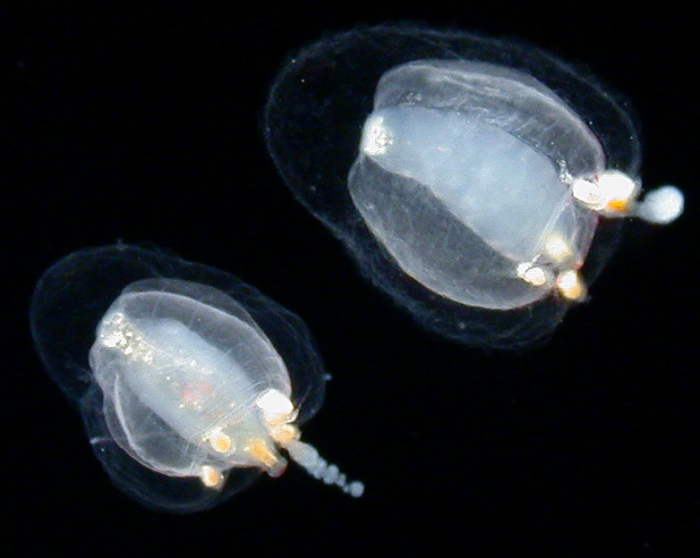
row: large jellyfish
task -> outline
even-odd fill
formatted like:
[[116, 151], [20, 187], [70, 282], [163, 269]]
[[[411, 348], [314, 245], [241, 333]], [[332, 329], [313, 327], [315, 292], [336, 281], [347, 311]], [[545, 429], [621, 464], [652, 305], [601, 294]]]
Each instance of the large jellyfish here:
[[622, 216], [636, 216], [655, 224], [671, 223], [683, 210], [681, 191], [669, 185], [651, 192], [640, 202], [640, 149], [635, 125], [624, 101], [591, 78], [538, 48], [457, 31], [438, 31], [416, 26], [383, 26], [357, 29], [325, 38], [290, 58], [272, 87], [264, 118], [268, 148], [284, 180], [307, 208], [327, 225], [356, 258], [365, 274], [426, 326], [447, 337], [481, 347], [518, 348], [544, 340], [552, 333], [571, 304], [582, 300], [613, 249]]

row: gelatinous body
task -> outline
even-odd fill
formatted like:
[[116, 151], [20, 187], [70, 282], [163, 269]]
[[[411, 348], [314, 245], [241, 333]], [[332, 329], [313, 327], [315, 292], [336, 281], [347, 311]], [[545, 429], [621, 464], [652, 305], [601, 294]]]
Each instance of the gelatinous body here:
[[[292, 59], [276, 80], [265, 112], [268, 146], [282, 176], [303, 203], [341, 238], [358, 260], [365, 274], [414, 314], [425, 325], [446, 336], [477, 346], [517, 348], [547, 337], [559, 323], [571, 301], [580, 301], [612, 250], [618, 226], [605, 217], [637, 213], [638, 175], [640, 160], [636, 130], [622, 103], [591, 80], [539, 49], [458, 32], [439, 32], [422, 28], [381, 26], [347, 32], [316, 43]], [[665, 218], [655, 206], [648, 221], [662, 222]], [[665, 214], [680, 213], [672, 207]]]
[[347, 483], [344, 476], [318, 456], [314, 448], [301, 441], [298, 426], [317, 411], [323, 398], [324, 372], [308, 331], [300, 319], [229, 274], [152, 250], [120, 245], [79, 251], [58, 262], [39, 280], [32, 304], [32, 329], [38, 351], [52, 377], [81, 410], [96, 454], [118, 488], [149, 507], [166, 511], [189, 512], [212, 507], [250, 484], [261, 471], [278, 477], [287, 466], [280, 447], [315, 476], [356, 496], [363, 490], [360, 483]]

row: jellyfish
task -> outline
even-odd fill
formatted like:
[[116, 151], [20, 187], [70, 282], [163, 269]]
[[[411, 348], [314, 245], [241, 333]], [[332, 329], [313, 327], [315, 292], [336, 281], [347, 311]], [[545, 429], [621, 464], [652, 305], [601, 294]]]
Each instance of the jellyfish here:
[[322, 404], [326, 375], [310, 333], [299, 318], [232, 275], [155, 249], [120, 244], [78, 251], [57, 262], [40, 278], [31, 303], [31, 326], [36, 348], [50, 376], [81, 412], [93, 450], [116, 487], [150, 509], [183, 514], [211, 508], [249, 486], [263, 472], [274, 478], [280, 476], [288, 465], [285, 455], [327, 484], [337, 485], [352, 496], [360, 496], [364, 487], [359, 481], [348, 481], [345, 475], [322, 458], [314, 447], [301, 440], [299, 426], [312, 417]]
[[268, 150], [281, 175], [296, 197], [343, 242], [365, 275], [430, 330], [468, 345], [512, 350], [541, 343], [548, 339], [573, 304], [586, 299], [589, 286], [612, 254], [624, 217], [635, 216], [653, 224], [671, 223], [683, 210], [683, 196], [675, 186], [664, 186], [639, 199], [641, 188], [638, 132], [625, 101], [595, 80], [536, 47], [457, 31], [439, 31], [413, 25], [386, 25], [356, 29], [322, 39], [291, 58], [273, 84], [265, 111], [265, 131]]

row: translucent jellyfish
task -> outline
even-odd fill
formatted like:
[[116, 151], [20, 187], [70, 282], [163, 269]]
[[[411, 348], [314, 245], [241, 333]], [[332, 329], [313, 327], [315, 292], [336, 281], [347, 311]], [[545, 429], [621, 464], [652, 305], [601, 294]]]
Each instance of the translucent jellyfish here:
[[587, 289], [613, 251], [621, 220], [614, 217], [637, 216], [652, 223], [669, 223], [681, 213], [684, 199], [675, 187], [659, 188], [640, 202], [640, 149], [634, 124], [623, 101], [593, 80], [552, 56], [533, 47], [460, 32], [430, 30], [412, 26], [383, 26], [357, 29], [324, 39], [291, 58], [273, 85], [266, 109], [265, 130], [269, 151], [281, 175], [302, 203], [337, 235], [356, 258], [365, 274], [426, 326], [447, 337], [482, 347], [517, 348], [547, 339], [572, 303], [586, 299]]
[[186, 513], [211, 508], [249, 485], [262, 471], [275, 478], [284, 472], [287, 462], [280, 449], [316, 477], [357, 497], [363, 492], [362, 483], [348, 481], [335, 465], [328, 464], [313, 447], [301, 440], [298, 426], [313, 416], [322, 404], [326, 376], [309, 332], [301, 320], [232, 275], [158, 251], [123, 245], [81, 250], [57, 262], [41, 277], [32, 299], [31, 322], [36, 348], [51, 377], [80, 410], [95, 453], [118, 488], [147, 507], [163, 511]]

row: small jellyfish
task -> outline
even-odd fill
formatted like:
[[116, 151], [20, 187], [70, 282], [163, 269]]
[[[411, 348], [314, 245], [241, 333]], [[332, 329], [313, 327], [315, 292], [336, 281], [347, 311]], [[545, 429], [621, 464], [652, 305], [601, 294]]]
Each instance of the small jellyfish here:
[[94, 452], [118, 488], [147, 507], [162, 511], [185, 513], [211, 508], [250, 485], [262, 471], [275, 478], [284, 472], [287, 462], [280, 449], [314, 476], [357, 497], [364, 491], [362, 483], [347, 480], [335, 465], [328, 464], [312, 446], [300, 440], [299, 426], [314, 415], [322, 403], [326, 375], [306, 325], [297, 317], [235, 277], [221, 271], [154, 250], [124, 245], [79, 250], [56, 263], [40, 278], [31, 303], [31, 325], [36, 348], [51, 377], [80, 409]]
[[624, 102], [591, 79], [537, 48], [456, 31], [436, 31], [414, 26], [380, 26], [347, 31], [309, 46], [288, 62], [272, 87], [265, 114], [265, 131], [269, 151], [280, 173], [297, 197], [343, 241], [367, 276], [431, 330], [470, 345], [497, 348], [518, 348], [543, 341], [552, 333], [572, 303], [581, 300], [613, 250], [622, 220], [613, 217], [637, 216], [652, 223], [669, 223], [682, 212], [683, 196], [672, 185], [657, 189], [640, 202], [640, 151], [637, 131]]

